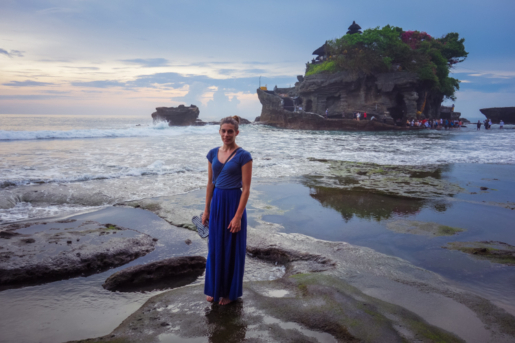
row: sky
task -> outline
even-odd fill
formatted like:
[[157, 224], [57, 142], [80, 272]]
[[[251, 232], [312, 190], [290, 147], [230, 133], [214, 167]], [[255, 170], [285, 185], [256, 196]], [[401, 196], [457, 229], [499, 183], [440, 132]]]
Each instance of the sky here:
[[410, 0], [371, 0], [221, 1], [170, 0], [166, 1], [100, 0], [0, 0], [0, 114], [78, 114], [150, 116], [155, 107], [196, 104], [200, 109], [200, 119], [213, 120], [237, 114], [252, 121], [262, 110], [255, 91], [260, 85], [286, 87], [295, 85], [297, 75], [304, 74], [306, 62], [314, 57], [310, 54], [327, 40], [342, 37], [354, 19], [363, 29], [390, 24], [408, 30], [424, 31], [436, 38], [456, 31], [464, 38], [469, 57], [454, 68], [452, 76], [462, 81], [455, 105], [464, 117], [471, 119], [483, 118], [479, 108], [515, 106], [515, 47], [513, 35], [515, 31], [515, 0]]

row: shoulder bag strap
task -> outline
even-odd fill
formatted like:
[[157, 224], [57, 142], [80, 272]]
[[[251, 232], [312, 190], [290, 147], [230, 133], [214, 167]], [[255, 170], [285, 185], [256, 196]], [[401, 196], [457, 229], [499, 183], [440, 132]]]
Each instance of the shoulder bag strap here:
[[215, 188], [216, 186], [216, 182], [218, 178], [221, 174], [223, 170], [223, 169], [227, 163], [241, 147], [237, 147], [239, 148], [235, 149], [232, 153], [227, 159], [223, 165], [222, 169], [221, 169], [219, 174], [218, 175], [217, 179], [214, 180]]

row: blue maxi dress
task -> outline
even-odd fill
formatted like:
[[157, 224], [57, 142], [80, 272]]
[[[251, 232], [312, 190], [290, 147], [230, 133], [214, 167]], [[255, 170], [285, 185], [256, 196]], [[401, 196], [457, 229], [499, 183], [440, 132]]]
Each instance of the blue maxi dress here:
[[242, 192], [242, 166], [252, 160], [250, 153], [240, 148], [224, 167], [218, 159], [218, 147], [208, 152], [207, 159], [212, 163], [213, 178], [216, 182], [210, 209], [208, 254], [205, 277], [205, 294], [214, 298], [214, 302], [219, 302], [221, 297], [228, 298], [233, 301], [242, 296], [242, 288], [246, 250], [247, 224], [246, 209], [241, 218], [241, 230], [236, 233], [232, 233], [227, 229], [238, 208]]

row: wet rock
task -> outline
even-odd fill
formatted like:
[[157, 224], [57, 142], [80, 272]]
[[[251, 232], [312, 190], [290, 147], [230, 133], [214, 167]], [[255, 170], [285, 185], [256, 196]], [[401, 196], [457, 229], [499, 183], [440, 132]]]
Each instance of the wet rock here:
[[187, 257], [176, 257], [155, 262], [137, 266], [130, 267], [117, 272], [109, 277], [102, 286], [107, 290], [131, 292], [136, 291], [146, 291], [150, 290], [172, 288], [182, 286], [190, 283], [196, 280], [198, 276], [202, 275], [205, 269], [206, 259], [201, 256], [191, 256]]
[[197, 106], [193, 105], [187, 107], [183, 105], [179, 105], [178, 107], [160, 107], [156, 108], [156, 112], [152, 113], [152, 117], [155, 122], [160, 121], [164, 121], [168, 122], [169, 126], [184, 126], [195, 125], [199, 115], [199, 110]]
[[[388, 117], [388, 124], [375, 120], [367, 120], [357, 121], [349, 119], [342, 119], [340, 114], [337, 119], [325, 119], [322, 114], [309, 111], [304, 107], [305, 110], [294, 112], [283, 108], [284, 99], [277, 95], [258, 89], [257, 91], [258, 97], [263, 107], [260, 117], [260, 123], [277, 127], [291, 129], [314, 130], [322, 130], [369, 131], [404, 130], [404, 127], [394, 126], [391, 117]], [[380, 116], [376, 114], [376, 118]]]
[[493, 241], [482, 241], [478, 242], [451, 242], [443, 247], [452, 250], [458, 250], [472, 255], [475, 257], [488, 260], [492, 262], [513, 266], [515, 266], [515, 246], [503, 242]]
[[466, 231], [464, 229], [456, 228], [432, 222], [425, 222], [404, 220], [399, 220], [391, 221], [387, 223], [387, 228], [392, 231], [400, 233], [410, 234], [421, 235], [432, 237], [441, 236], [451, 236], [461, 232]]
[[16, 236], [17, 236], [21, 235], [17, 233], [16, 232], [8, 231], [0, 231], [0, 238], [5, 239], [9, 239]]
[[202, 285], [177, 289], [155, 296], [149, 300], [110, 334], [99, 339], [80, 341], [110, 341], [113, 334], [118, 341], [131, 342], [165, 341], [170, 342], [192, 341], [220, 343], [249, 341], [256, 342], [383, 342], [415, 341], [428, 342], [462, 342], [459, 338], [434, 326], [430, 325], [417, 315], [398, 306], [380, 301], [363, 293], [358, 289], [337, 278], [325, 275], [297, 275], [272, 282], [251, 282], [244, 284], [243, 299], [225, 306], [209, 305], [205, 300]]
[[464, 191], [464, 189], [440, 177], [444, 167], [436, 165], [423, 165], [419, 166], [401, 165], [380, 165], [372, 163], [365, 163], [342, 161], [314, 159], [312, 157], [311, 161], [327, 164], [328, 169], [322, 173], [322, 177], [318, 176], [314, 177], [305, 177], [305, 185], [309, 187], [323, 186], [327, 187], [370, 192], [378, 194], [400, 196], [408, 198], [415, 198], [426, 199], [430, 198], [451, 196]]
[[[152, 251], [156, 244], [150, 236], [131, 230], [109, 224], [105, 225], [94, 222], [89, 222], [85, 225], [82, 221], [69, 220], [51, 223], [39, 223], [14, 228], [9, 226], [0, 240], [0, 245], [2, 252], [0, 259], [0, 289], [4, 289], [49, 282], [77, 276], [94, 274], [129, 262]], [[80, 243], [72, 244], [73, 241], [78, 241], [80, 236]], [[111, 235], [115, 230], [118, 235]]]
[[325, 271], [336, 267], [336, 262], [325, 256], [305, 252], [301, 252], [285, 248], [278, 247], [274, 244], [270, 245], [259, 245], [247, 244], [247, 253], [252, 257], [280, 264], [286, 266], [286, 275], [304, 273], [308, 273]]

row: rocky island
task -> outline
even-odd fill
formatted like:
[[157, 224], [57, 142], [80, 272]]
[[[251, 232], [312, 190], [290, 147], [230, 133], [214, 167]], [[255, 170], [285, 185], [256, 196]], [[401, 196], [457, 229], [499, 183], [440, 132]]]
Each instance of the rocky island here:
[[[157, 107], [155, 112], [151, 115], [154, 123], [163, 121], [167, 122], [169, 126], [195, 126], [214, 125], [218, 125], [220, 121], [205, 122], [198, 118], [200, 111], [197, 106], [192, 104], [188, 108], [184, 105], [180, 105], [177, 107]], [[251, 123], [248, 119], [240, 118], [240, 124], [249, 124]]]
[[[258, 88], [257, 93], [262, 106], [260, 122], [279, 127], [298, 129], [344, 130], [383, 130], [404, 127], [407, 119], [458, 119], [461, 114], [441, 105], [445, 99], [455, 99], [454, 93], [459, 87], [459, 80], [449, 77], [450, 68], [455, 64], [464, 61], [468, 53], [464, 50], [463, 39], [459, 39], [458, 33], [450, 33], [443, 37], [436, 39], [424, 32], [412, 31], [405, 31], [398, 27], [386, 26], [382, 28], [369, 29], [361, 33], [359, 25], [353, 22], [346, 35], [338, 39], [329, 41], [312, 53], [318, 57], [307, 63], [305, 75], [297, 75], [298, 81], [294, 87], [269, 90], [265, 87]], [[352, 121], [356, 112], [367, 113], [367, 120], [374, 118], [375, 122]]]
[[157, 107], [156, 112], [152, 113], [152, 117], [154, 122], [165, 121], [171, 126], [186, 126], [195, 125], [199, 121], [198, 117], [200, 112], [198, 107], [194, 105], [187, 107], [184, 105], [180, 105], [177, 107]]
[[499, 123], [501, 119], [507, 124], [515, 124], [515, 107], [502, 107], [500, 108], [490, 108], [480, 109], [480, 112], [486, 116], [487, 118], [492, 120], [492, 123]]

